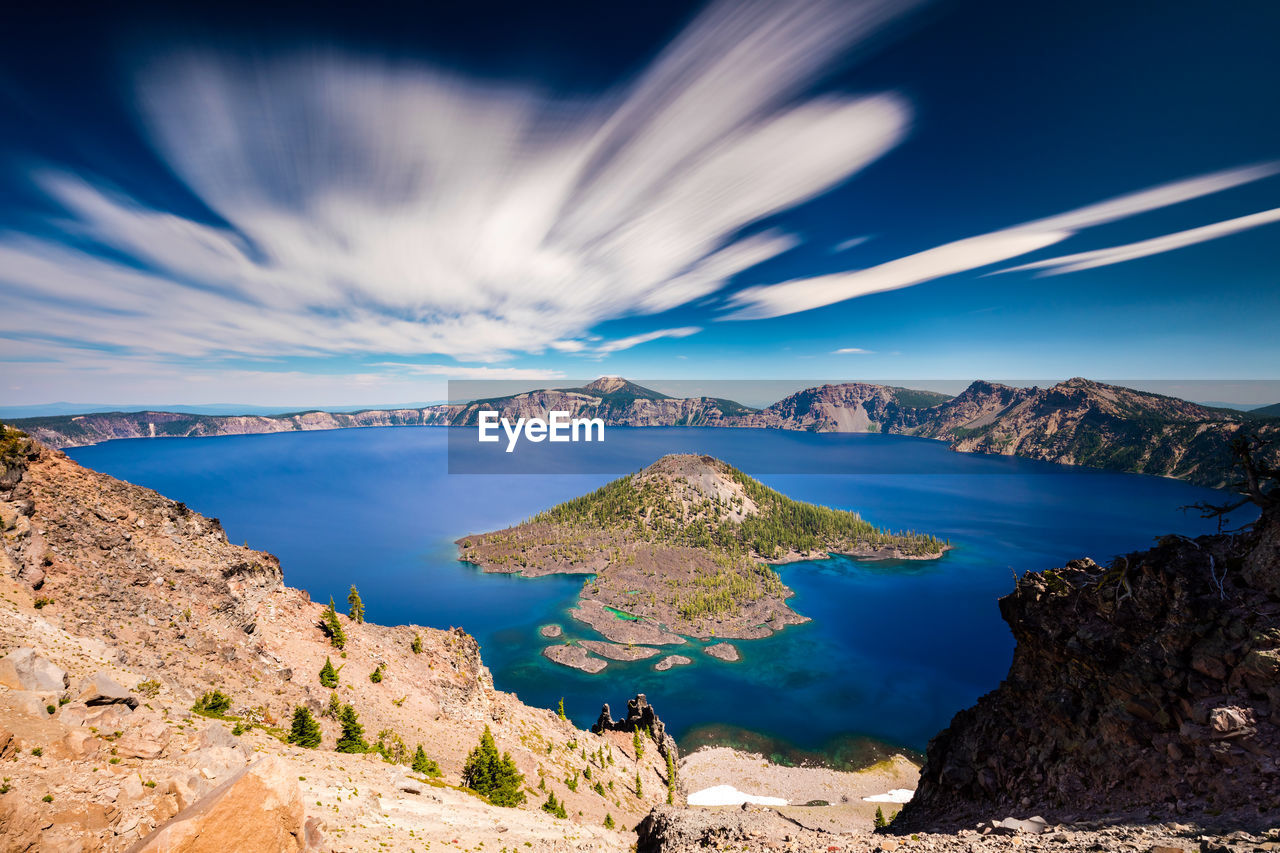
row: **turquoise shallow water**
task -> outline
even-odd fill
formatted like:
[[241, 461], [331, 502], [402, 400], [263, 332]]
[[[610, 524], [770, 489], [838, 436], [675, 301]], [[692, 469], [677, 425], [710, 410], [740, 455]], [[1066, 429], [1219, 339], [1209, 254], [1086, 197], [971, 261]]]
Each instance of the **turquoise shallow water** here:
[[[1178, 508], [1217, 494], [1175, 481], [952, 453], [939, 442], [880, 435], [820, 435], [753, 430], [609, 428], [608, 443], [573, 471], [575, 456], [558, 447], [554, 474], [450, 474], [446, 428], [379, 428], [257, 436], [117, 441], [69, 452], [79, 463], [164, 493], [222, 521], [230, 537], [279, 555], [289, 584], [307, 589], [315, 600], [344, 599], [350, 583], [358, 584], [372, 621], [463, 627], [478, 638], [497, 685], [531, 704], [554, 708], [561, 697], [576, 723], [588, 726], [606, 700], [616, 709], [635, 692], [647, 692], [672, 732], [686, 741], [733, 740], [788, 757], [860, 760], [871, 740], [919, 750], [960, 709], [997, 685], [1007, 670], [1013, 643], [995, 602], [1012, 588], [1013, 574], [1052, 567], [1083, 555], [1099, 560], [1148, 545], [1161, 533], [1205, 533], [1210, 524]], [[575, 637], [591, 636], [566, 616], [582, 578], [527, 579], [482, 573], [456, 560], [455, 538], [516, 523], [551, 504], [582, 493], [667, 452], [703, 452], [725, 459], [794, 498], [857, 510], [875, 524], [926, 531], [952, 540], [955, 549], [933, 563], [875, 563], [842, 558], [781, 566], [782, 579], [797, 592], [791, 606], [814, 621], [764, 640], [740, 642], [743, 661], [727, 664], [693, 651], [694, 665], [658, 674], [649, 662], [616, 663], [597, 676], [563, 668], [541, 658], [538, 626], [554, 620]]]

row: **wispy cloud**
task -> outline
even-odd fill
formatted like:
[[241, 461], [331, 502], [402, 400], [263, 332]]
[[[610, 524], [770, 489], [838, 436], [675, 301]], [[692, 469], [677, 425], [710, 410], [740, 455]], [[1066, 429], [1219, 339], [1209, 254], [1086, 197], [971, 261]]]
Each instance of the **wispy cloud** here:
[[1033, 252], [1061, 242], [1081, 230], [1147, 212], [1268, 177], [1280, 170], [1280, 165], [1269, 163], [1250, 167], [1223, 171], [1169, 183], [1014, 227], [956, 241], [868, 268], [746, 288], [732, 295], [726, 302], [732, 312], [724, 319], [737, 320], [769, 318], [800, 312], [871, 294], [905, 288], [952, 274], [973, 270]]
[[854, 347], [844, 347], [832, 351], [832, 354], [844, 355], [847, 354], [873, 354], [874, 351], [862, 348]]
[[680, 327], [653, 331], [604, 342], [593, 349], [596, 353], [606, 354], [624, 350], [646, 343], [663, 338], [683, 338], [696, 334], [701, 331], [701, 327]]
[[1051, 258], [998, 270], [994, 274], [1028, 270], [1041, 270], [1040, 276], [1057, 275], [1114, 264], [1167, 252], [1237, 233], [1271, 223], [1280, 221], [1280, 207], [1269, 210], [1137, 242]]
[[396, 369], [412, 375], [442, 377], [450, 379], [467, 380], [493, 379], [498, 380], [531, 380], [564, 378], [564, 373], [557, 370], [526, 368], [457, 365], [425, 364], [394, 362], [380, 362], [372, 365], [374, 367]]
[[605, 354], [695, 329], [665, 329], [600, 343], [588, 331], [607, 319], [663, 312], [718, 291], [735, 275], [797, 245], [795, 235], [750, 226], [832, 189], [895, 146], [907, 133], [911, 110], [894, 94], [805, 96], [839, 58], [911, 5], [885, 0], [720, 0], [707, 9], [631, 83], [599, 97], [566, 101], [526, 87], [473, 82], [427, 68], [314, 51], [248, 60], [210, 53], [176, 53], [141, 64], [135, 83], [143, 133], [165, 164], [221, 221], [214, 224], [155, 209], [96, 178], [48, 169], [31, 178], [65, 212], [55, 224], [70, 240], [36, 233], [0, 233], [0, 337], [78, 341], [123, 356], [199, 359], [252, 356], [447, 356], [479, 363], [553, 350]]

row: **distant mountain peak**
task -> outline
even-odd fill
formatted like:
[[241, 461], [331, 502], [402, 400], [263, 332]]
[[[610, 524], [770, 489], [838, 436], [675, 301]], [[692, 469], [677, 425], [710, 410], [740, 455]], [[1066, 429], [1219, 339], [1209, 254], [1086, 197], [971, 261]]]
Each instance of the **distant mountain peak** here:
[[602, 376], [578, 389], [571, 389], [606, 396], [622, 395], [633, 398], [652, 399], [668, 399], [668, 396], [632, 382], [620, 376]]

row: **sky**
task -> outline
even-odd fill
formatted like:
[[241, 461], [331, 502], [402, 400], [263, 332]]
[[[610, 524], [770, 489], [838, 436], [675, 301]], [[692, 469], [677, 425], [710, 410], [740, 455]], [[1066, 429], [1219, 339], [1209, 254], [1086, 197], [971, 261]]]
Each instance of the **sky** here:
[[439, 400], [449, 379], [544, 382], [606, 374], [677, 379], [961, 380], [1015, 376], [1214, 380], [1199, 399], [1265, 405], [1249, 381], [1280, 379], [1280, 114], [1278, 110], [1280, 6], [1269, 0], [1039, 3], [999, 0], [728, 0], [708, 3], [374, 3], [100, 4], [50, 13], [27, 3], [0, 28], [0, 404], [238, 404], [284, 408]]

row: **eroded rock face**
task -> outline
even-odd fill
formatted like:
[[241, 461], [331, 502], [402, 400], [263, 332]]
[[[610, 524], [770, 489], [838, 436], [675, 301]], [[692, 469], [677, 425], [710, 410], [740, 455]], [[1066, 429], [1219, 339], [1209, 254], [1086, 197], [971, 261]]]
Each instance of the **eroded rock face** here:
[[1009, 674], [1003, 685], [963, 712], [931, 742], [917, 793], [894, 826], [908, 829], [952, 825], [1002, 812], [1038, 813], [1053, 821], [1080, 815], [1142, 810], [1179, 819], [1228, 816], [1246, 826], [1280, 806], [1280, 600], [1275, 589], [1252, 581], [1274, 576], [1280, 512], [1270, 511], [1247, 536], [1165, 537], [1155, 549], [1120, 557], [1108, 568], [1080, 559], [1060, 569], [1026, 575], [999, 605], [1018, 642]]
[[243, 853], [279, 853], [318, 849], [318, 835], [313, 828], [309, 839], [302, 794], [287, 762], [275, 757], [267, 757], [240, 771], [132, 847], [130, 853], [196, 853], [233, 850]]
[[66, 689], [70, 681], [66, 672], [30, 648], [20, 648], [11, 652], [0, 660], [0, 684], [15, 690], [26, 690], [40, 692], [60, 692]]

